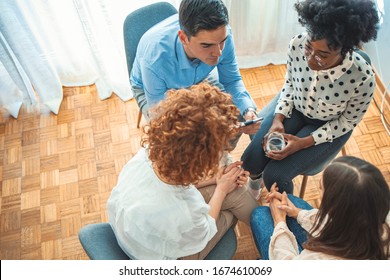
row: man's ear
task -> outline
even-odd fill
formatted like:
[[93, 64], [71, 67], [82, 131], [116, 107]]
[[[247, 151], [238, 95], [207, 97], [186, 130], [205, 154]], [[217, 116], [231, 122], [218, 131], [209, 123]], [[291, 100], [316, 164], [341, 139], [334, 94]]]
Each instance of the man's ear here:
[[189, 41], [187, 36], [183, 30], [179, 30], [178, 32], [178, 36], [180, 40], [183, 45], [187, 45]]

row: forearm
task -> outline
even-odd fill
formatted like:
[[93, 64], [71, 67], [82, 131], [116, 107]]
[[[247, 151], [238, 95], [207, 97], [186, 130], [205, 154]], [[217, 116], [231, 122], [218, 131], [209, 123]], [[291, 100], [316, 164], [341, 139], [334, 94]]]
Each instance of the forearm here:
[[312, 135], [308, 135], [308, 136], [301, 138], [300, 139], [300, 145], [301, 149], [309, 148], [310, 147], [314, 145], [315, 143], [314, 139]]
[[297, 242], [295, 237], [293, 233], [287, 227], [286, 223], [283, 222], [276, 225], [273, 234], [271, 238], [269, 250], [269, 256], [270, 260], [283, 260], [292, 259], [298, 255], [299, 255], [299, 251]]
[[204, 181], [202, 181], [195, 185], [195, 187], [199, 189], [200, 188], [207, 187], [205, 186], [215, 185], [216, 183], [216, 179], [214, 178], [210, 178], [212, 179], [208, 179]]
[[278, 122], [283, 123], [283, 122], [285, 118], [285, 117], [284, 115], [280, 113], [276, 113], [274, 117], [273, 122]]
[[212, 217], [217, 221], [218, 220], [222, 204], [227, 194], [222, 191], [217, 187], [212, 197], [209, 202], [210, 209], [209, 214]]

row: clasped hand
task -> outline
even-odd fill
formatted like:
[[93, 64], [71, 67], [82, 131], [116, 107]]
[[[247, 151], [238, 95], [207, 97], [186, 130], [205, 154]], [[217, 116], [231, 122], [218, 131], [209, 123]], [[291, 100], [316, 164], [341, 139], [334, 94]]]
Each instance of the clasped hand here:
[[229, 193], [238, 187], [242, 187], [247, 183], [249, 176], [249, 172], [244, 170], [241, 166], [242, 162], [241, 161], [237, 161], [225, 167], [220, 168], [216, 177], [216, 179], [217, 187], [221, 189], [224, 193], [228, 194]]
[[286, 216], [297, 218], [298, 214], [301, 209], [298, 208], [289, 200], [286, 192], [282, 193], [278, 192], [278, 188], [276, 183], [274, 183], [271, 188], [269, 193], [266, 197], [266, 200], [269, 204], [270, 211], [274, 221], [275, 226], [280, 222], [286, 222]]

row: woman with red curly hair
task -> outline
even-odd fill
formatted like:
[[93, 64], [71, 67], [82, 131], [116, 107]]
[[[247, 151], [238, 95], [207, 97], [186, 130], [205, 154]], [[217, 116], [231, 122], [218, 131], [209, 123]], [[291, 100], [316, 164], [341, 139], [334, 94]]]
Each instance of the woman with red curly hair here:
[[123, 167], [116, 186], [113, 190], [107, 205], [109, 222], [113, 228], [119, 244], [129, 257], [135, 259], [204, 259], [230, 227], [234, 225], [238, 219], [249, 225], [251, 213], [258, 204], [246, 187], [249, 174], [241, 168], [241, 162], [235, 162], [220, 168], [220, 163], [226, 149], [238, 131], [237, 122], [238, 109], [234, 106], [229, 95], [221, 92], [218, 88], [205, 84], [199, 84], [188, 89], [172, 90], [167, 93], [167, 98], [154, 107], [149, 125], [145, 129], [145, 135], [142, 141], [143, 148]]

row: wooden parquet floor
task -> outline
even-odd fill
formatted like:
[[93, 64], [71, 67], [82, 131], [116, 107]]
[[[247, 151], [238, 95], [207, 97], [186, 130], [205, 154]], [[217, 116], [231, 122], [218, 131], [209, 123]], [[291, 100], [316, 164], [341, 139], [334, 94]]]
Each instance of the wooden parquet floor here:
[[[99, 100], [95, 86], [64, 88], [64, 99], [58, 115], [30, 113], [23, 109], [18, 119], [0, 116], [0, 181], [1, 185], [0, 202], [0, 259], [37, 259], [41, 260], [56, 259], [88, 259], [78, 240], [78, 230], [86, 224], [107, 221], [106, 202], [122, 167], [139, 149], [141, 130], [136, 128], [137, 106], [134, 100], [123, 102], [114, 95], [106, 100]], [[379, 112], [372, 104], [363, 121], [356, 129], [346, 146], [347, 153], [363, 158], [377, 165], [390, 183], [390, 136], [386, 134], [380, 120]], [[285, 69], [283, 65], [242, 70], [244, 82], [260, 108], [270, 101], [282, 86]], [[238, 239], [238, 249], [234, 259], [257, 259], [259, 255], [255, 247], [249, 227], [240, 223], [236, 228]], [[319, 206], [319, 189], [318, 182], [320, 174], [309, 178], [305, 199], [314, 206]], [[233, 152], [233, 157], [239, 159], [250, 139], [246, 135], [241, 138], [237, 147]], [[301, 178], [295, 178], [298, 193]], [[264, 194], [258, 203], [263, 203]]]

